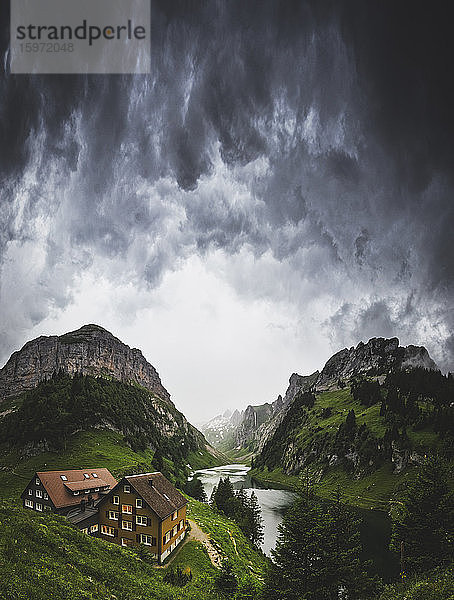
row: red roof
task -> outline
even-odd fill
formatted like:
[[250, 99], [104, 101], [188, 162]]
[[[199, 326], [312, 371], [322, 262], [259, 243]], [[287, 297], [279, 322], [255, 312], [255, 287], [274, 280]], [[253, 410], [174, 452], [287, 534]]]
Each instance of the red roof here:
[[[111, 489], [118, 483], [107, 468], [89, 468], [89, 469], [37, 472], [36, 475], [40, 480], [56, 508], [62, 508], [75, 505], [80, 503], [80, 495], [73, 496], [72, 491], [85, 490], [93, 490], [96, 488], [101, 488], [107, 485]], [[94, 501], [100, 496], [99, 492], [91, 492]]]

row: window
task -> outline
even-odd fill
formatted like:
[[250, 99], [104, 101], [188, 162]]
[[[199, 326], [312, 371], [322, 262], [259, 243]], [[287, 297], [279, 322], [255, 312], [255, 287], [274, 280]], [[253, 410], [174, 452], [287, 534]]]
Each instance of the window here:
[[62, 475], [60, 476], [63, 481], [67, 481], [67, 477], [66, 475]]
[[91, 476], [87, 473], [84, 473], [84, 477], [85, 479], [89, 479], [90, 477]]
[[139, 525], [143, 526], [147, 526], [147, 517], [145, 516], [136, 515], [136, 524]]
[[184, 520], [181, 520], [179, 523], [179, 530], [181, 531], [183, 529], [184, 525]]
[[175, 536], [178, 530], [176, 525], [175, 525], [172, 530], [172, 537]]
[[115, 511], [109, 511], [108, 514], [108, 518], [112, 520], [118, 520], [119, 518], [119, 513]]
[[52, 508], [48, 505], [44, 505], [44, 510], [46, 511], [50, 511], [51, 509]]
[[99, 487], [97, 488], [96, 489], [95, 487], [94, 492], [99, 492]]
[[176, 520], [178, 515], [178, 511], [175, 511], [172, 515], [172, 520]]
[[125, 538], [121, 538], [121, 544], [123, 547], [127, 547], [128, 545], [129, 540]]
[[92, 473], [92, 475], [94, 478], [98, 478], [98, 477], [97, 473]]
[[139, 508], [143, 508], [143, 502], [141, 498], [137, 498], [136, 501], [136, 507]]
[[122, 529], [130, 531], [132, 531], [133, 527], [133, 525], [132, 521], [130, 521], [122, 520]]
[[79, 495], [80, 492], [77, 490], [73, 492], [73, 495]]
[[31, 495], [29, 496], [33, 495], [33, 490], [31, 489], [28, 490], [28, 495]]
[[153, 546], [156, 545], [156, 539], [151, 536], [152, 535], [140, 534], [139, 539], [140, 543], [144, 544], [145, 545]]
[[115, 529], [112, 527], [105, 525], [101, 525], [101, 533], [112, 537], [115, 535]]
[[170, 540], [170, 531], [166, 533], [163, 538], [163, 544], [167, 544]]
[[82, 533], [88, 534], [88, 528], [84, 528], [80, 531], [82, 531]]
[[98, 532], [98, 524], [95, 524], [90, 527], [90, 533], [94, 533]]
[[90, 490], [86, 489], [85, 491], [84, 489], [84, 494], [88, 494]]
[[39, 478], [36, 478], [35, 481], [36, 485], [40, 485], [40, 483], [41, 483]]
[[26, 499], [25, 502], [25, 507], [32, 508], [33, 508], [33, 501], [28, 499]]
[[112, 498], [112, 503], [115, 505], [119, 505], [119, 496], [115, 495]]
[[35, 494], [37, 498], [42, 498], [42, 490], [35, 490]]
[[36, 503], [35, 507], [37, 511], [42, 511], [43, 509], [43, 505], [40, 503]]
[[49, 497], [47, 492], [43, 492], [43, 497], [46, 501], [47, 499], [48, 501]]
[[122, 506], [122, 513], [131, 514], [132, 514], [132, 509], [133, 509], [132, 505], [124, 504]]
[[131, 490], [130, 485], [124, 485], [124, 492], [126, 493], [130, 493]]

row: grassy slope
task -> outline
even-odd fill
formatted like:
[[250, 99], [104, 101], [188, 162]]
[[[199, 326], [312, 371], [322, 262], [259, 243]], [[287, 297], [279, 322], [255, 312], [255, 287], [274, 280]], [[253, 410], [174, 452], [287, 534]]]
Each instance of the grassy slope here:
[[[340, 424], [344, 422], [349, 410], [354, 409], [358, 426], [365, 423], [376, 437], [382, 437], [386, 429], [383, 419], [379, 414], [380, 408], [379, 403], [367, 408], [354, 400], [346, 387], [345, 389], [325, 392], [318, 395], [314, 406], [309, 412], [309, 419], [305, 426], [300, 429], [296, 437], [296, 442], [300, 448], [306, 447], [321, 433], [329, 432], [335, 434]], [[411, 471], [397, 475], [393, 473], [391, 465], [385, 465], [373, 473], [360, 479], [355, 479], [339, 468], [332, 468], [325, 472], [318, 486], [318, 494], [325, 498], [332, 498], [337, 487], [340, 486], [346, 499], [350, 504], [364, 508], [386, 509], [388, 501], [397, 485], [412, 475]], [[280, 467], [272, 470], [265, 469], [251, 471], [251, 475], [261, 482], [294, 489], [298, 485], [299, 476], [285, 474]], [[429, 449], [436, 450], [439, 438], [432, 430], [415, 431], [409, 428], [407, 432], [417, 452], [424, 453]], [[331, 408], [331, 416], [321, 419], [322, 409]], [[313, 471], [317, 473], [317, 468], [313, 466]]]
[[228, 457], [223, 453], [217, 449], [210, 447], [206, 447], [205, 449], [189, 453], [188, 462], [192, 470], [196, 470], [210, 467], [219, 466], [228, 462]]
[[[306, 426], [299, 431], [298, 442], [302, 446], [311, 441], [318, 432], [318, 428], [335, 433], [342, 422], [344, 422], [349, 410], [355, 410], [357, 426], [366, 424], [375, 436], [379, 438], [384, 436], [386, 428], [383, 417], [380, 416], [380, 405], [376, 404], [367, 408], [353, 399], [348, 388], [325, 392], [318, 395], [313, 409], [309, 412], [310, 418]], [[437, 447], [438, 437], [432, 430], [415, 431], [408, 427], [407, 432], [417, 451]], [[331, 408], [332, 413], [329, 417], [321, 418], [321, 411], [325, 408]]]
[[[156, 599], [167, 600], [216, 600], [220, 597], [214, 585], [216, 570], [212, 566], [201, 544], [192, 541], [182, 548], [174, 563], [190, 567], [193, 574], [193, 580], [183, 588], [177, 588], [163, 582], [164, 569], [157, 569], [147, 562], [140, 560], [134, 552], [98, 539], [91, 538], [72, 527], [65, 518], [50, 514], [40, 514], [20, 508], [12, 503], [0, 503], [0, 598], [11, 600], [21, 599], [48, 600], [96, 599], [147, 600]], [[235, 538], [239, 554], [232, 556], [233, 568], [239, 579], [243, 581], [246, 574], [257, 582], [258, 578], [254, 573], [262, 574], [266, 563], [265, 559], [251, 548], [235, 526], [206, 507], [191, 502], [191, 516], [203, 524], [226, 555], [233, 553], [231, 540], [225, 537], [224, 530], [229, 528]]]
[[[153, 453], [149, 450], [142, 452], [135, 452], [131, 450], [124, 440], [122, 435], [114, 431], [97, 429], [78, 433], [72, 437], [65, 451], [59, 452], [45, 452], [31, 458], [21, 458], [18, 452], [0, 446], [0, 498], [17, 498], [34, 473], [41, 470], [77, 469], [87, 467], [106, 467], [117, 477], [133, 472], [150, 470], [154, 470], [151, 464]], [[196, 468], [215, 466], [221, 463], [221, 459], [215, 457], [206, 450], [196, 456], [190, 456], [190, 464]], [[168, 461], [168, 467], [172, 468], [172, 462]]]
[[229, 463], [238, 463], [245, 464], [249, 466], [251, 465], [251, 461], [253, 456], [253, 452], [247, 449], [242, 448], [240, 449], [232, 449], [225, 451], [225, 455]]
[[439, 570], [434, 573], [424, 574], [404, 582], [388, 586], [385, 591], [380, 597], [380, 600], [454, 600], [454, 566], [447, 567], [449, 568]]
[[221, 514], [213, 512], [209, 505], [191, 500], [188, 512], [188, 516], [196, 521], [200, 526], [210, 537], [212, 541], [230, 561], [234, 568], [236, 573], [243, 577], [251, 575], [256, 578], [263, 579], [267, 562], [266, 556], [254, 549], [241, 531], [236, 523]]

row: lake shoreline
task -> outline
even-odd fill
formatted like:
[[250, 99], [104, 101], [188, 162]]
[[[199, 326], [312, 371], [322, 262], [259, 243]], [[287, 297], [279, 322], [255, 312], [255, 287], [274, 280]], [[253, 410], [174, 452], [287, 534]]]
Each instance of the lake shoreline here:
[[[200, 478], [209, 499], [213, 489], [221, 477], [229, 477], [235, 489], [245, 488], [246, 493], [254, 491], [261, 507], [265, 526], [265, 543], [262, 549], [269, 557], [271, 549], [275, 546], [278, 534], [278, 526], [295, 498], [295, 491], [300, 480], [298, 476], [293, 476], [290, 481], [277, 481], [262, 475], [268, 475], [257, 471], [242, 463], [233, 463], [211, 468], [197, 470], [192, 473]], [[363, 560], [372, 560], [376, 566], [376, 572], [386, 581], [391, 581], [396, 575], [395, 557], [389, 552], [388, 547], [391, 530], [391, 523], [387, 511], [368, 506], [359, 506], [346, 502], [345, 504], [361, 519], [361, 539], [363, 546]], [[333, 501], [333, 496], [319, 494], [320, 499], [327, 503]], [[273, 472], [274, 475], [288, 476]]]

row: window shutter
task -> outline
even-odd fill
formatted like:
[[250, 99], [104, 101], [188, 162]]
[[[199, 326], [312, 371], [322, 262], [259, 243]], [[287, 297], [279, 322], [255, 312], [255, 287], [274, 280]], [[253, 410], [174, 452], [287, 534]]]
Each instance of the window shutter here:
[[152, 546], [156, 546], [157, 545], [157, 541], [155, 537], [152, 537]]
[[152, 519], [149, 517], [147, 517], [147, 525], [149, 528], [152, 524]]
[[140, 534], [136, 534], [136, 540], [139, 544], [140, 540]]
[[133, 520], [132, 526], [132, 530], [135, 531], [136, 531], [136, 524]]
[[114, 538], [117, 537], [118, 537], [118, 530], [116, 529], [114, 529]]
[[132, 507], [132, 514], [136, 514], [136, 509], [134, 505]]
[[109, 517], [109, 512], [110, 511], [106, 510], [106, 517]]

